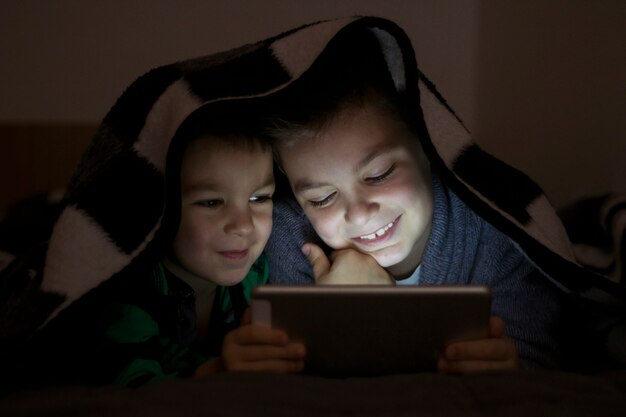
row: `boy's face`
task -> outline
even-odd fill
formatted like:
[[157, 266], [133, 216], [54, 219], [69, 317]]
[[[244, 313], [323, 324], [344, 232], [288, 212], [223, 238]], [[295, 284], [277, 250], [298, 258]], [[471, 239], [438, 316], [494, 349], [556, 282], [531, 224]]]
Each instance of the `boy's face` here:
[[279, 146], [278, 151], [282, 165], [297, 199], [318, 234], [324, 242], [334, 249], [352, 248], [372, 256], [393, 275], [399, 278], [411, 274], [420, 262], [431, 228], [433, 201], [429, 164], [416, 138], [402, 122], [370, 106], [346, 110], [314, 139], [303, 139]]
[[233, 147], [207, 137], [190, 143], [184, 153], [181, 171], [181, 219], [179, 228], [173, 244], [173, 250], [178, 262], [183, 269], [197, 277], [222, 285], [234, 285], [244, 278], [254, 262], [260, 255], [269, 237], [272, 225], [272, 195], [274, 191], [273, 163], [271, 151], [242, 146]]

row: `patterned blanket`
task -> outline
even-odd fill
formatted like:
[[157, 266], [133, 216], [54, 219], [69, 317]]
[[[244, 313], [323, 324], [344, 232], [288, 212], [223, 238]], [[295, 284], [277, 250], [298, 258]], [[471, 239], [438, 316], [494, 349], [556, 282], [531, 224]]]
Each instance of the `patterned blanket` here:
[[169, 143], [180, 125], [190, 113], [204, 105], [218, 101], [267, 96], [289, 85], [309, 68], [330, 41], [349, 33], [375, 35], [397, 89], [420, 96], [421, 114], [414, 115], [425, 124], [427, 135], [421, 140], [432, 163], [444, 180], [472, 209], [514, 240], [533, 262], [560, 288], [590, 308], [616, 320], [623, 320], [626, 303], [626, 288], [604, 272], [609, 271], [579, 261], [563, 224], [539, 187], [525, 175], [483, 151], [473, 141], [468, 131], [425, 75], [419, 70], [409, 38], [395, 23], [380, 18], [356, 17], [311, 24], [259, 42], [221, 53], [160, 66], [140, 77], [127, 88], [104, 118], [68, 187], [60, 214], [47, 247], [20, 257], [3, 271], [0, 281], [0, 345], [11, 346], [36, 332], [69, 306], [119, 273], [147, 248], [159, 230], [164, 210], [164, 170]]
[[584, 198], [561, 211], [560, 214], [572, 243], [575, 255], [580, 264], [586, 268], [607, 277], [615, 283], [626, 283], [626, 195], [615, 194]]

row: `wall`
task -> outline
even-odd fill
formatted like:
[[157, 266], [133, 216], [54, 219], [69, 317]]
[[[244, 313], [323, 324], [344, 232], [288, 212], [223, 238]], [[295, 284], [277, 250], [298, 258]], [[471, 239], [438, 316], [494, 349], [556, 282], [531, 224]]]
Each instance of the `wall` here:
[[[358, 14], [372, 14], [392, 19], [402, 26], [412, 38], [422, 70], [432, 79], [484, 148], [527, 172], [545, 188], [558, 207], [582, 195], [612, 189], [625, 189], [625, 165], [621, 160], [626, 156], [625, 123], [626, 65], [623, 41], [626, 37], [626, 3], [621, 0], [531, 0], [522, 2], [514, 0], [357, 0], [171, 1], [167, 0], [113, 1], [58, 0], [53, 2], [24, 0], [4, 4], [0, 22], [0, 78], [3, 82], [0, 106], [0, 124], [50, 124], [95, 126], [128, 84], [152, 67], [194, 56], [204, 55], [254, 41], [315, 20]], [[0, 138], [0, 164], [14, 164], [8, 150]]]
[[168, 0], [112, 1], [59, 0], [52, 2], [24, 0], [3, 5], [3, 12], [0, 16], [0, 52], [3, 63], [0, 67], [0, 79], [10, 81], [3, 90], [4, 99], [0, 103], [0, 121], [30, 120], [98, 122], [127, 85], [150, 68], [178, 60], [217, 52], [268, 37], [300, 25], [324, 19], [361, 14], [372, 14], [392, 19], [405, 28], [413, 40], [426, 72], [437, 75], [435, 81], [446, 87], [463, 114], [469, 117], [471, 96], [470, 91], [477, 3], [460, 0], [441, 2], [434, 0], [341, 0], [268, 0], [258, 1], [226, 0], [172, 1]]
[[39, 194], [46, 194], [51, 198], [60, 198], [80, 157], [96, 128], [94, 125], [73, 124], [58, 124], [28, 123], [18, 124], [0, 124], [0, 219], [4, 210], [15, 203]]
[[477, 46], [476, 92], [474, 118], [476, 139], [487, 149], [536, 178], [556, 205], [564, 205], [579, 197], [613, 191], [626, 192], [626, 3], [622, 0], [524, 0], [480, 1]]

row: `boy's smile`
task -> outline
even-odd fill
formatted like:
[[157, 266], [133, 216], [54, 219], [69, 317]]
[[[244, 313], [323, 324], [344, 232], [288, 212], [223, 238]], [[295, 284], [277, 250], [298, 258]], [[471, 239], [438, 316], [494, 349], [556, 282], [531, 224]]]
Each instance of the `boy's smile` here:
[[185, 149], [181, 171], [181, 216], [180, 225], [173, 246], [176, 261], [180, 266], [177, 271], [186, 282], [192, 279], [210, 281], [219, 285], [233, 285], [242, 280], [261, 253], [269, 237], [272, 224], [272, 195], [274, 191], [273, 165], [271, 151], [262, 149], [254, 144], [234, 145], [223, 142], [227, 139], [216, 139], [209, 137], [192, 141]]
[[366, 235], [359, 236], [352, 239], [358, 244], [367, 245], [374, 245], [379, 244], [389, 239], [393, 234], [398, 224], [400, 216], [393, 221], [386, 225], [380, 228], [374, 232]]
[[222, 251], [218, 251], [218, 253], [228, 260], [237, 261], [244, 259], [245, 259], [249, 252], [246, 248], [245, 250], [234, 250]]
[[296, 197], [319, 236], [333, 249], [353, 248], [372, 256], [393, 275], [399, 278], [411, 274], [421, 261], [422, 254], [429, 236], [432, 218], [433, 200], [429, 164], [419, 145], [418, 140], [403, 123], [389, 113], [373, 105], [345, 109], [320, 130], [314, 138], [304, 138], [280, 144], [278, 148], [281, 164], [289, 180]]

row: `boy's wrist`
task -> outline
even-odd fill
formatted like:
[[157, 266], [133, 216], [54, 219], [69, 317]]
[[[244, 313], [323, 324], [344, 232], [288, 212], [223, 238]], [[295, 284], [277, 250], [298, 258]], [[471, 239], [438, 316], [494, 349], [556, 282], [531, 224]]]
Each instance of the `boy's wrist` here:
[[207, 376], [208, 375], [223, 372], [224, 370], [222, 362], [219, 358], [215, 358], [207, 361], [202, 364], [197, 368], [193, 375], [194, 378]]

